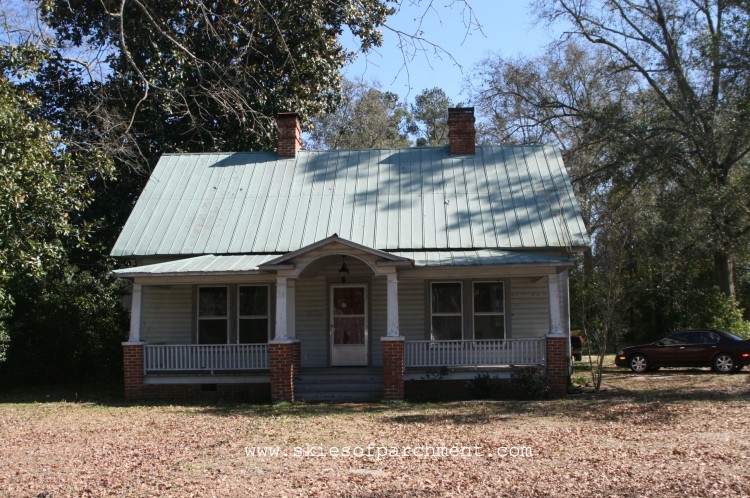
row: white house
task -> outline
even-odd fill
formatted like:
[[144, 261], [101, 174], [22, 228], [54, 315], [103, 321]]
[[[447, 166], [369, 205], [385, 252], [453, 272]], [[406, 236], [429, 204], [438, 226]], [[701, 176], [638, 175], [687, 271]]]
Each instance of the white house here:
[[568, 273], [571, 252], [585, 248], [589, 242], [559, 151], [545, 146], [476, 146], [473, 108], [450, 109], [450, 146], [400, 149], [300, 151], [300, 127], [296, 114], [280, 114], [278, 152], [167, 154], [160, 159], [111, 253], [136, 265], [115, 272], [133, 282], [130, 338], [124, 345], [126, 393], [127, 397], [189, 395], [207, 391], [280, 400], [341, 398], [354, 399], [403, 399], [411, 380], [423, 378], [425, 371], [444, 367], [442, 379], [465, 378], [485, 370], [504, 377], [514, 368], [530, 364], [544, 367], [554, 391], [564, 393], [568, 379], [569, 334]]

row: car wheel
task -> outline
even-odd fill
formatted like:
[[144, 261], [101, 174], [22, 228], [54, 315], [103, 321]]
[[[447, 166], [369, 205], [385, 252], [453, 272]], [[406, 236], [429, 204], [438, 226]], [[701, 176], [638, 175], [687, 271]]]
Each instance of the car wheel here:
[[631, 356], [628, 363], [631, 370], [635, 373], [642, 373], [647, 372], [649, 368], [648, 359], [644, 355], [640, 354], [636, 354]]
[[714, 359], [713, 364], [713, 368], [715, 372], [722, 373], [730, 373], [736, 370], [736, 364], [732, 356], [726, 353], [719, 353]]

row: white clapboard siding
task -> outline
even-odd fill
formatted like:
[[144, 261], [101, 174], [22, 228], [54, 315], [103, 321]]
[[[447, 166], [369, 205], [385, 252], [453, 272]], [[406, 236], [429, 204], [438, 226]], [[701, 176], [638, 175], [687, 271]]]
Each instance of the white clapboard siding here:
[[421, 280], [398, 280], [400, 334], [408, 340], [421, 340], [426, 339], [425, 332], [425, 283]]
[[302, 278], [297, 281], [295, 298], [296, 304], [296, 337], [301, 340], [302, 367], [323, 367], [328, 366], [328, 348], [327, 289], [325, 277], [320, 276], [315, 278]]
[[511, 280], [511, 299], [510, 308], [512, 315], [512, 333], [513, 339], [544, 337], [549, 331], [549, 298], [548, 281], [546, 277], [540, 278], [516, 278]]
[[379, 277], [372, 277], [371, 292], [370, 339], [370, 356], [372, 364], [378, 366], [382, 365], [382, 342], [381, 338], [387, 334], [387, 291], [386, 278], [381, 276]]
[[192, 342], [192, 319], [194, 315], [192, 307], [192, 285], [172, 285], [170, 286], [143, 286], [142, 305], [141, 339], [152, 344], [188, 344]]

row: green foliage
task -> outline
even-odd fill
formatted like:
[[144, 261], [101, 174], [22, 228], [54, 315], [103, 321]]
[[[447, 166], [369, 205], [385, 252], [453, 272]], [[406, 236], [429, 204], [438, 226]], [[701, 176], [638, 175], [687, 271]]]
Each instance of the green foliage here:
[[341, 97], [335, 112], [319, 116], [311, 120], [308, 147], [315, 150], [340, 149], [399, 148], [410, 146], [410, 141], [407, 135], [412, 118], [404, 104], [399, 102], [398, 96], [391, 92], [381, 92], [377, 84], [372, 86], [360, 81], [344, 80]]
[[585, 224], [594, 241], [592, 251], [582, 256], [572, 276], [571, 308], [573, 327], [585, 330], [588, 350], [598, 356], [591, 369], [596, 389], [601, 378], [603, 354], [610, 353], [618, 342], [637, 343], [655, 339], [679, 327], [719, 327], [742, 333], [747, 327], [741, 308], [750, 306], [750, 164], [746, 157], [750, 146], [750, 9], [748, 2], [692, 2], [688, 0], [661, 2], [538, 0], [537, 11], [543, 19], [566, 23], [571, 37], [551, 47], [544, 55], [530, 59], [488, 58], [476, 71], [481, 84], [474, 97], [481, 112], [480, 131], [484, 140], [500, 142], [549, 143], [560, 147], [570, 172]]
[[211, 2], [186, 0], [117, 2], [51, 0], [44, 3], [44, 19], [57, 36], [57, 46], [87, 47], [105, 56], [94, 61], [107, 76], [96, 81], [86, 81], [88, 74], [79, 72], [76, 63], [60, 58], [39, 83], [39, 89], [55, 100], [59, 80], [72, 76], [82, 84], [62, 87], [72, 92], [63, 107], [70, 114], [59, 118], [85, 121], [89, 126], [77, 127], [85, 133], [93, 125], [101, 142], [106, 142], [128, 165], [149, 163], [162, 152], [186, 152], [272, 149], [275, 145], [275, 115], [281, 111], [296, 111], [307, 119], [331, 108], [341, 87], [340, 69], [356, 55], [341, 45], [339, 38], [346, 30], [359, 41], [361, 50], [366, 52], [383, 41], [379, 28], [392, 11], [385, 0], [349, 0], [333, 2], [314, 0], [261, 0], [250, 2]]
[[68, 265], [51, 271], [42, 277], [23, 277], [10, 282], [16, 302], [9, 325], [10, 344], [7, 360], [0, 369], [0, 383], [8, 385], [119, 380], [122, 372], [121, 344], [127, 337], [128, 316], [121, 306], [122, 284], [108, 274], [96, 275]]
[[681, 314], [681, 322], [676, 323], [678, 327], [706, 327], [729, 331], [746, 339], [750, 339], [750, 322], [746, 321], [736, 299], [723, 293], [716, 287], [709, 289], [691, 289], [687, 292], [685, 308]]
[[547, 398], [550, 394], [550, 387], [544, 369], [539, 367], [524, 367], [516, 370], [514, 374], [514, 380], [518, 389], [520, 398], [523, 399], [542, 399]]
[[423, 90], [420, 94], [415, 97], [415, 102], [411, 107], [411, 112], [416, 123], [412, 130], [418, 137], [416, 142], [417, 146], [440, 146], [448, 144], [448, 110], [453, 104], [443, 90], [437, 87]]
[[[11, 281], [26, 278], [41, 278], [65, 261], [65, 245], [79, 246], [84, 244], [88, 226], [76, 222], [76, 216], [90, 201], [92, 195], [87, 182], [92, 169], [83, 157], [71, 154], [53, 127], [44, 120], [38, 118], [38, 103], [34, 98], [16, 89], [4, 76], [0, 76], [0, 192], [0, 293], [0, 362], [4, 359], [9, 339], [7, 323], [12, 314], [14, 296], [8, 285]], [[15, 58], [12, 64], [18, 64], [20, 59]]]
[[466, 382], [466, 387], [473, 395], [477, 399], [495, 399], [500, 396], [504, 389], [503, 388], [504, 385], [503, 381], [486, 373], [480, 373], [470, 380]]

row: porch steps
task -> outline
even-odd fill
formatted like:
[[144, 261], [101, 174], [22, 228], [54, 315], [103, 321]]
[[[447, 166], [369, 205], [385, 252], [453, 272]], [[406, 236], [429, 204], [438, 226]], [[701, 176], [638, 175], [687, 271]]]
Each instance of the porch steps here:
[[295, 401], [324, 401], [337, 402], [354, 401], [358, 402], [365, 401], [377, 401], [383, 399], [383, 377], [381, 368], [345, 367], [336, 368], [310, 368], [302, 369], [295, 379]]

